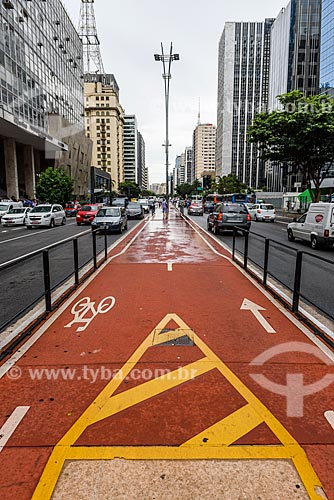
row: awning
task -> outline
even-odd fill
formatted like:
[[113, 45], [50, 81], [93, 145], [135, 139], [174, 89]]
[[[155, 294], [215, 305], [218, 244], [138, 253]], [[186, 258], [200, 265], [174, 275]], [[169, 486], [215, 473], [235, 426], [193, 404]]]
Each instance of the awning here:
[[311, 191], [313, 195], [315, 194], [315, 190], [310, 190], [308, 189], [298, 195], [298, 198], [301, 202], [306, 203], [312, 202], [312, 198]]

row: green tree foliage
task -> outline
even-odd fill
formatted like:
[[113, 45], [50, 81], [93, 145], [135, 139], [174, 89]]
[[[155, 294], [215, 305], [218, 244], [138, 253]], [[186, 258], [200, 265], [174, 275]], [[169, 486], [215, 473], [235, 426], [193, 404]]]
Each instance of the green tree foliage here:
[[194, 190], [194, 186], [188, 183], [184, 183], [179, 185], [178, 185], [176, 189], [178, 195], [182, 197], [192, 194], [192, 193]]
[[56, 169], [49, 167], [40, 175], [36, 188], [36, 196], [41, 202], [54, 204], [53, 203], [64, 205], [71, 200], [73, 192], [73, 179], [66, 174], [62, 169]]
[[137, 183], [131, 181], [127, 181], [119, 184], [119, 189], [120, 193], [129, 197], [130, 198], [138, 198], [140, 194], [140, 189]]
[[247, 186], [241, 182], [240, 181], [235, 175], [230, 174], [221, 178], [220, 179], [218, 185], [218, 193], [221, 194], [226, 194], [241, 193], [246, 192], [247, 188]]
[[157, 194], [152, 191], [144, 189], [144, 190], [141, 191], [141, 196], [145, 198], [150, 197], [157, 196], [155, 195]]
[[[249, 142], [256, 144], [262, 160], [288, 164], [290, 168], [290, 174], [300, 172], [305, 178], [313, 200], [319, 202], [321, 193], [321, 184], [333, 164], [334, 158], [334, 98], [326, 95], [321, 95], [305, 97], [301, 91], [294, 91], [278, 97], [283, 109], [258, 114], [255, 118], [252, 125], [249, 129]], [[310, 189], [312, 180], [315, 187], [314, 195]]]

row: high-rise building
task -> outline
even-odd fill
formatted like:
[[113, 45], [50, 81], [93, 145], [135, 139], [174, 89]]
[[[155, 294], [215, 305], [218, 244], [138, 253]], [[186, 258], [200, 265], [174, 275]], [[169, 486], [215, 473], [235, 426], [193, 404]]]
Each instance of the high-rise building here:
[[145, 142], [141, 133], [137, 130], [137, 163], [138, 175], [137, 173], [138, 184], [141, 189], [148, 189], [148, 170], [146, 166], [145, 149]]
[[[72, 148], [74, 148], [85, 156], [81, 164], [82, 168], [87, 168], [87, 176], [90, 162], [90, 142], [84, 137], [82, 63], [83, 51], [81, 41], [61, 1], [57, 0], [39, 2], [22, 0], [7, 0], [0, 3], [0, 191], [0, 195], [14, 197], [25, 196], [34, 197], [36, 176], [47, 166], [58, 160], [62, 165], [64, 158], [56, 157], [55, 153], [68, 152], [67, 159], [72, 156], [71, 162], [64, 162], [72, 176], [73, 161]], [[72, 136], [72, 143], [66, 144], [64, 140]], [[50, 116], [54, 119], [51, 133]]]
[[334, 53], [333, 49], [334, 43], [334, 4], [333, 0], [322, 0], [321, 32], [320, 59], [320, 84], [321, 92], [330, 92], [333, 96], [334, 88]]
[[218, 99], [216, 160], [216, 175], [221, 177], [231, 173], [237, 176], [239, 180], [253, 188], [262, 187], [265, 182], [265, 170], [263, 162], [259, 160], [256, 147], [252, 144], [247, 143], [247, 131], [256, 113], [267, 109], [270, 54], [270, 31], [274, 19], [266, 19], [265, 22], [226, 22], [219, 46]]
[[125, 115], [124, 118], [124, 182], [138, 182], [138, 132], [136, 116], [134, 115]]
[[192, 174], [193, 156], [193, 151], [192, 147], [186, 147], [184, 152], [185, 158], [185, 182], [191, 184], [193, 183], [194, 179]]
[[[281, 10], [272, 26], [271, 33], [271, 56], [269, 82], [269, 93], [268, 110], [280, 109], [280, 104], [276, 96], [295, 90], [300, 90], [306, 95], [313, 95], [319, 93], [320, 81], [320, 53], [323, 61], [323, 81], [327, 80], [328, 71], [331, 72], [331, 58], [334, 60], [331, 44], [324, 42], [321, 55], [320, 50], [320, 36], [322, 31], [325, 40], [330, 24], [326, 23], [327, 14], [333, 11], [332, 1], [323, 1], [324, 10], [323, 19], [323, 26], [321, 30], [321, 0], [291, 0], [285, 9]], [[293, 191], [295, 183], [304, 181], [299, 175], [289, 175], [287, 166], [267, 162], [267, 191]]]
[[[308, 95], [313, 95], [319, 93], [319, 83], [321, 16], [321, 0], [291, 0], [287, 7], [281, 10], [272, 26], [271, 33], [271, 51], [269, 93], [269, 110], [277, 109], [279, 105], [277, 96], [297, 89]], [[323, 61], [329, 56], [334, 60], [332, 54], [332, 46], [328, 47], [324, 42]], [[332, 2], [328, 1], [329, 10], [333, 10]], [[324, 76], [326, 64], [323, 64]], [[326, 23], [323, 29], [326, 31]]]
[[216, 127], [212, 124], [198, 124], [193, 135], [193, 172], [194, 180], [199, 179], [209, 174], [213, 175], [215, 172], [215, 161], [216, 139]]
[[119, 101], [119, 89], [116, 81], [113, 75], [86, 74], [84, 86], [85, 100], [85, 119], [86, 135], [93, 140], [93, 144], [92, 165], [108, 172], [111, 176], [113, 186], [113, 190], [117, 190], [119, 185], [124, 179], [123, 148], [124, 120], [124, 112]]

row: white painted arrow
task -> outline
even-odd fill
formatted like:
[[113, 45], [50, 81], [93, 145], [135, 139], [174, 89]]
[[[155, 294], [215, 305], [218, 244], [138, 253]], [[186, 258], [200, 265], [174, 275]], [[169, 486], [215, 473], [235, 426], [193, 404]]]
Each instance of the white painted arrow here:
[[331, 411], [326, 411], [324, 414], [325, 417], [328, 422], [333, 429], [334, 431], [334, 411], [330, 410]]
[[276, 332], [273, 328], [268, 322], [262, 315], [259, 311], [265, 311], [266, 309], [261, 306], [258, 305], [247, 299], [244, 299], [243, 303], [240, 309], [241, 310], [247, 310], [251, 311], [256, 318], [267, 332], [268, 333], [276, 333]]
[[30, 408], [29, 406], [18, 406], [13, 412], [6, 422], [3, 425], [0, 430], [0, 454], [3, 449], [5, 445], [26, 414]]

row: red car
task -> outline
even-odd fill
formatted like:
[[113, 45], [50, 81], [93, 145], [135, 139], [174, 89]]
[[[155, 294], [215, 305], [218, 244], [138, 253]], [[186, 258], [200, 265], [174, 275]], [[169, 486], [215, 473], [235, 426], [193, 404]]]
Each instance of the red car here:
[[77, 225], [86, 224], [91, 224], [98, 212], [100, 208], [98, 205], [83, 205], [77, 213], [76, 218]]

